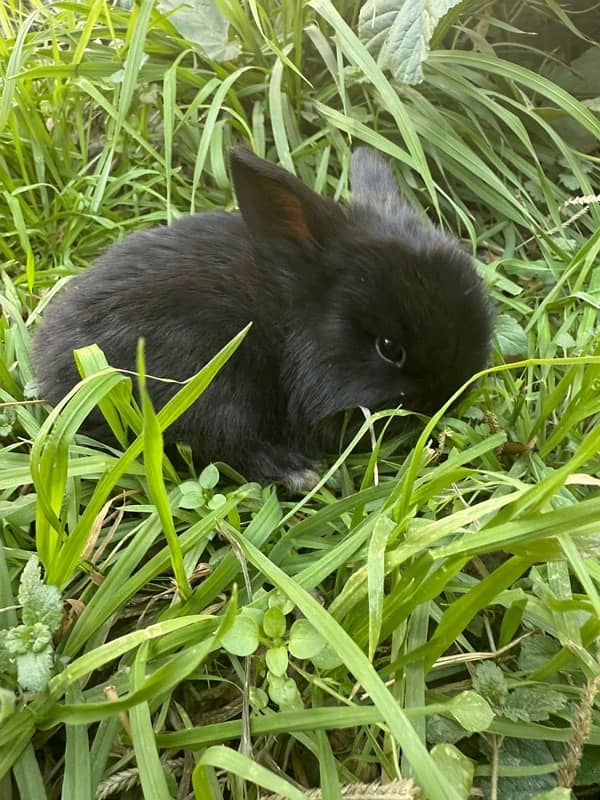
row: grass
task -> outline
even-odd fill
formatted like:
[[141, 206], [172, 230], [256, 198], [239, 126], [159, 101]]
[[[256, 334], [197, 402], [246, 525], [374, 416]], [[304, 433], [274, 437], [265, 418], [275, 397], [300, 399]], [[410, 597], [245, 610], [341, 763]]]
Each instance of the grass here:
[[[356, 37], [356, 5], [342, 1], [219, 3], [240, 52], [221, 62], [206, 60], [148, 0], [129, 10], [98, 1], [49, 5], [8, 0], [0, 9], [0, 163], [2, 276], [0, 334], [0, 628], [14, 632], [53, 600], [21, 576], [31, 554], [38, 553], [46, 581], [61, 590], [54, 641], [34, 641], [51, 677], [44, 691], [20, 690], [14, 665], [0, 648], [0, 797], [257, 798], [257, 788], [296, 799], [317, 785], [327, 800], [339, 797], [343, 786], [393, 782], [398, 797], [412, 797], [411, 778], [430, 800], [476, 797], [505, 799], [591, 797], [599, 784], [598, 639], [600, 635], [598, 540], [600, 505], [599, 150], [600, 121], [590, 98], [573, 96], [550, 79], [547, 54], [528, 47], [526, 68], [496, 5], [468, 2], [443, 22], [419, 87], [395, 86]], [[350, 148], [364, 142], [394, 159], [401, 189], [413, 204], [462, 236], [484, 275], [499, 315], [493, 368], [448, 411], [431, 419], [416, 442], [383, 439], [372, 456], [346, 452], [333, 459], [320, 487], [294, 500], [273, 488], [248, 484], [224, 465], [197, 473], [192, 465], [177, 471], [163, 455], [160, 432], [192, 403], [244, 333], [187, 384], [164, 410], [132, 406], [128, 380], [106, 366], [93, 348], [81, 354], [82, 384], [52, 412], [38, 400], [29, 354], [31, 333], [56, 291], [111, 243], [132, 230], [168, 222], [190, 211], [234, 206], [226, 168], [226, 149], [243, 140], [325, 194], [345, 198]], [[106, 414], [125, 413], [138, 437], [122, 450], [108, 450], [76, 433], [83, 417], [100, 401]], [[549, 3], [538, 6], [566, 36], [580, 21]], [[512, 42], [508, 59], [499, 32]]]

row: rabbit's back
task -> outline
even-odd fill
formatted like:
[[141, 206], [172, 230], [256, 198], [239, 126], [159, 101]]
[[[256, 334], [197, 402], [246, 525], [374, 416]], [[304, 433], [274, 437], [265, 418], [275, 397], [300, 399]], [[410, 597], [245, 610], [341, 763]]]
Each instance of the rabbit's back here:
[[[119, 368], [134, 370], [137, 339], [144, 336], [148, 374], [182, 380], [189, 377], [252, 318], [257, 302], [260, 280], [243, 221], [239, 215], [222, 212], [210, 212], [185, 217], [171, 225], [133, 234], [112, 247], [87, 271], [72, 279], [65, 291], [48, 308], [35, 340], [34, 353], [37, 374], [43, 396], [54, 404], [78, 381], [72, 351], [95, 342], [104, 352], [110, 364]], [[166, 383], [163, 391], [171, 394]]]

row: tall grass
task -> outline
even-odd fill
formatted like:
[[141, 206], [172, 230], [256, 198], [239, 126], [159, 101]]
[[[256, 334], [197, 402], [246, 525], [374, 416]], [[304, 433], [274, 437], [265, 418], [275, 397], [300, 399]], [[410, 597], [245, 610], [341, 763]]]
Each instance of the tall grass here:
[[[54, 635], [52, 676], [45, 692], [19, 691], [14, 664], [0, 658], [0, 797], [37, 797], [258, 797], [256, 787], [297, 798], [306, 787], [321, 786], [324, 798], [337, 798], [344, 785], [393, 781], [410, 797], [412, 778], [430, 800], [466, 798], [471, 788], [493, 798], [532, 797], [555, 786], [574, 722], [592, 705], [600, 621], [598, 549], [600, 449], [598, 114], [543, 73], [502, 57], [503, 49], [493, 37], [502, 8], [468, 2], [443, 23], [419, 87], [396, 86], [357, 38], [355, 3], [219, 1], [240, 54], [221, 62], [210, 61], [148, 0], [128, 9], [100, 1], [50, 4], [7, 1], [0, 9], [0, 153], [2, 277], [0, 335], [0, 628], [14, 631], [24, 616], [17, 598], [23, 566], [34, 552], [65, 601], [64, 619]], [[385, 439], [373, 456], [348, 453], [332, 458], [329, 478], [307, 496], [292, 500], [273, 487], [257, 487], [220, 464], [220, 474], [175, 466], [163, 455], [159, 433], [196, 398], [242, 337], [226, 348], [161, 411], [134, 405], [126, 378], [102, 364], [94, 350], [80, 354], [83, 383], [52, 413], [38, 399], [29, 354], [31, 333], [56, 291], [112, 242], [134, 229], [170, 222], [188, 211], [234, 207], [226, 166], [227, 148], [241, 141], [293, 171], [320, 192], [344, 199], [351, 146], [364, 142], [394, 159], [402, 191], [413, 204], [465, 238], [488, 285], [499, 315], [493, 368], [447, 413], [433, 418], [416, 442]], [[139, 436], [127, 447], [110, 450], [76, 433], [88, 410], [99, 402], [114, 425], [123, 414]], [[580, 771], [566, 770], [579, 793], [597, 781], [598, 718], [596, 709], [579, 741]], [[573, 129], [597, 143], [585, 152], [569, 136]], [[578, 23], [548, 2], [566, 32]]]

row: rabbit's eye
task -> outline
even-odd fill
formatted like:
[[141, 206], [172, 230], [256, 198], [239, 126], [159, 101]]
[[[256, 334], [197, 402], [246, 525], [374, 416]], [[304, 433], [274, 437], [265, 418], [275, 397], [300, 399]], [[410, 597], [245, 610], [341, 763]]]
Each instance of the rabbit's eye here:
[[406, 359], [406, 351], [404, 347], [399, 341], [385, 337], [377, 337], [375, 344], [378, 355], [384, 360], [398, 367], [402, 367]]

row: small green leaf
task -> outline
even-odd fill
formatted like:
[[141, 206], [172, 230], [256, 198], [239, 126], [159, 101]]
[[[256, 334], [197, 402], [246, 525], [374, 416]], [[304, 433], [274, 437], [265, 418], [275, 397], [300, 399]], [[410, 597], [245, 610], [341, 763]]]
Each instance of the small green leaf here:
[[10, 629], [6, 632], [4, 642], [7, 650], [14, 655], [19, 656], [30, 652], [35, 653], [40, 653], [45, 651], [52, 641], [52, 634], [49, 627], [42, 623], [33, 623], [35, 624], [21, 625]]
[[294, 604], [284, 593], [279, 590], [275, 590], [268, 597], [268, 608], [276, 607], [280, 608], [284, 615], [289, 614], [294, 608]]
[[485, 698], [473, 691], [467, 690], [453, 698], [449, 706], [449, 711], [459, 724], [468, 731], [474, 732], [478, 732], [487, 730], [491, 724], [494, 718], [494, 712]]
[[267, 649], [266, 654], [266, 664], [269, 672], [278, 677], [286, 676], [288, 664], [288, 652], [286, 646], [280, 646]]
[[210, 510], [215, 510], [224, 505], [227, 501], [226, 496], [221, 494], [217, 493], [210, 499], [207, 505]]
[[280, 608], [274, 607], [266, 610], [263, 617], [262, 625], [265, 635], [272, 639], [279, 639], [284, 635], [286, 627], [286, 620], [284, 615]]
[[43, 691], [46, 687], [51, 676], [53, 661], [52, 635], [50, 629], [42, 623], [36, 623], [32, 625], [21, 625], [7, 630], [3, 638], [5, 650], [16, 660], [18, 681], [23, 690], [34, 691]]
[[251, 655], [258, 648], [259, 642], [259, 628], [257, 622], [251, 617], [240, 613], [236, 618], [231, 627], [225, 634], [222, 639], [222, 644], [227, 651], [233, 654], [241, 657]]
[[302, 659], [312, 659], [326, 647], [326, 642], [309, 622], [304, 619], [299, 619], [292, 624], [289, 637], [289, 651], [295, 658]]
[[206, 490], [210, 490], [216, 487], [220, 479], [220, 475], [217, 467], [213, 464], [208, 464], [202, 471], [198, 479], [198, 481], [201, 487]]
[[566, 350], [570, 350], [576, 347], [577, 343], [571, 334], [567, 331], [563, 331], [558, 333], [555, 338], [554, 341], [557, 346]]
[[179, 507], [185, 509], [197, 509], [203, 507], [206, 503], [204, 492], [197, 481], [184, 481], [179, 487], [181, 494], [181, 498], [179, 502]]
[[269, 699], [267, 694], [261, 687], [250, 687], [249, 696], [249, 701], [252, 708], [259, 711], [264, 710], [268, 705]]
[[331, 670], [336, 668], [342, 664], [343, 660], [329, 644], [326, 644], [324, 648], [310, 658], [315, 667], [321, 670]]
[[284, 707], [290, 706], [296, 703], [299, 698], [299, 693], [295, 682], [290, 678], [284, 677], [280, 677], [270, 673], [268, 683], [268, 690], [270, 698], [278, 705]]
[[21, 625], [8, 629], [5, 633], [3, 639], [4, 648], [16, 661], [18, 682], [23, 689], [31, 691], [44, 691], [52, 674], [53, 660], [52, 632], [49, 627], [43, 623], [37, 622], [33, 624]]
[[457, 748], [453, 745], [448, 743], [443, 743], [434, 746], [431, 751], [431, 755], [448, 782], [455, 788], [459, 796], [465, 800], [468, 800], [473, 783], [474, 771], [474, 763], [469, 759]]
[[499, 349], [504, 357], [514, 357], [526, 355], [528, 350], [528, 343], [526, 334], [520, 324], [511, 316], [505, 314], [501, 314], [496, 318], [495, 331]]

